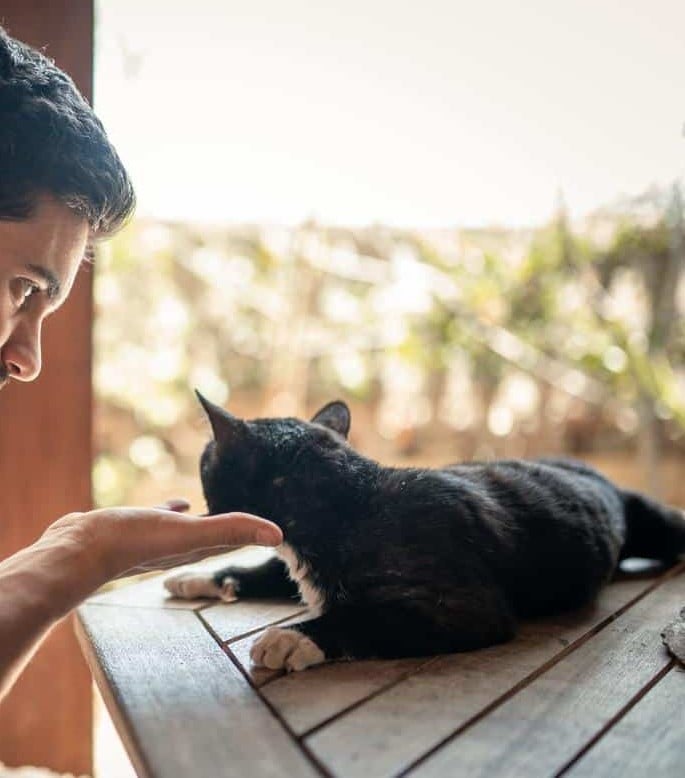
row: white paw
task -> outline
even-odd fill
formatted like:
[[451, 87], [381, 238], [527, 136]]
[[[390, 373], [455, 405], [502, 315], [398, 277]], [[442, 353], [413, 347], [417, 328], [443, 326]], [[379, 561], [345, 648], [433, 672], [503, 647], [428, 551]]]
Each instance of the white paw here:
[[325, 656], [323, 652], [312, 640], [295, 630], [284, 628], [272, 627], [256, 640], [251, 649], [250, 656], [253, 663], [258, 666], [262, 666], [272, 669], [279, 669], [284, 668], [289, 671], [301, 671], [308, 667], [325, 662]]
[[220, 599], [230, 603], [236, 599], [235, 584], [231, 578], [226, 578], [221, 586], [217, 585], [211, 573], [185, 570], [165, 578], [164, 585], [168, 592], [175, 597], [190, 600], [200, 598]]

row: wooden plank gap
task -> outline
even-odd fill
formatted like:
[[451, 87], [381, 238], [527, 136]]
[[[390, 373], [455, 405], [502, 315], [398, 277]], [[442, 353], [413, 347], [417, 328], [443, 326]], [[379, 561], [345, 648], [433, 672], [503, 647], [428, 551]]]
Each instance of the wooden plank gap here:
[[111, 691], [110, 702], [121, 715], [120, 723], [125, 745], [141, 777], [185, 778], [189, 775], [214, 776], [227, 757], [230, 761], [230, 774], [248, 774], [257, 778], [277, 778], [285, 774], [312, 778], [323, 774], [245, 680], [223, 648], [189, 611], [155, 610], [154, 616], [135, 608], [105, 609], [82, 606], [78, 611], [86, 648], [94, 665], [102, 670], [101, 678]]
[[[648, 586], [632, 599], [621, 607], [605, 620], [604, 627], [618, 618], [630, 608], [643, 599], [672, 578], [680, 574], [685, 571], [685, 560], [677, 563], [666, 570], [654, 580], [652, 584]], [[640, 573], [634, 575], [626, 574], [620, 576], [620, 580], [640, 580], [645, 578], [644, 574]]]
[[292, 619], [300, 617], [308, 612], [306, 608], [296, 613], [281, 617], [264, 626], [257, 627], [239, 635], [237, 635], [223, 642], [227, 646], [258, 634], [272, 627], [291, 621]]
[[254, 600], [237, 598], [233, 603], [218, 603], [203, 609], [203, 617], [223, 643], [235, 643], [249, 635], [254, 634], [276, 623], [281, 624], [289, 619], [304, 620], [311, 615], [302, 603], [276, 599]]
[[256, 690], [268, 683], [285, 675], [285, 670], [270, 670], [263, 668], [257, 670], [258, 676], [250, 672], [233, 649], [234, 645], [243, 643], [251, 637], [260, 634], [271, 626], [286, 623], [301, 616], [308, 611], [304, 610], [281, 617], [265, 625], [263, 624], [244, 633], [240, 633], [227, 640], [220, 634], [210, 620], [200, 615], [200, 610], [195, 611], [199, 619], [215, 640], [219, 643], [224, 651], [247, 679], [252, 687]]
[[685, 734], [678, 724], [682, 718], [682, 701], [685, 684], [685, 669], [676, 662], [673, 668], [591, 749], [565, 773], [570, 778], [633, 778], [679, 776], [683, 774], [683, 756], [685, 745]]
[[567, 773], [598, 741], [622, 719], [676, 666], [676, 660], [671, 659], [648, 683], [644, 685], [636, 695], [612, 718], [555, 774], [554, 778], [559, 778]]
[[517, 683], [473, 716], [465, 721], [451, 733], [443, 738], [419, 757], [405, 767], [402, 771], [398, 772], [396, 778], [402, 778], [426, 761], [438, 751], [512, 698], [591, 639], [664, 583], [685, 570], [685, 562], [681, 562], [669, 569], [652, 584], [644, 589], [637, 595], [586, 632]]
[[220, 637], [202, 615], [201, 611], [193, 611], [203, 626], [217, 643], [252, 688], [257, 692], [257, 687], [250, 675], [229, 649], [228, 641], [222, 641]]
[[[525, 688], [470, 727], [458, 739], [450, 741], [428, 759], [422, 759], [411, 776], [476, 775], [492, 777], [499, 775], [555, 775], [595, 734], [606, 726], [670, 661], [660, 637], [661, 630], [673, 611], [682, 605], [683, 577], [671, 575], [666, 582], [604, 629]], [[620, 722], [597, 744], [596, 749], [620, 726]]]
[[222, 641], [198, 611], [194, 611], [195, 615], [230, 661], [238, 670], [255, 692], [265, 706], [303, 753], [310, 762], [313, 768], [326, 778], [334, 778], [334, 776], [310, 749], [307, 745], [301, 741], [286, 721], [268, 700], [263, 697], [242, 665], [231, 652], [227, 644]]
[[273, 670], [262, 667], [255, 667], [251, 664], [250, 649], [255, 637], [262, 634], [272, 626], [278, 625], [285, 628], [294, 623], [299, 623], [315, 617], [313, 613], [307, 610], [299, 610], [285, 614], [272, 622], [263, 622], [254, 628], [250, 628], [249, 632], [241, 633], [229, 639], [220, 631], [217, 624], [209, 622], [214, 632], [226, 647], [236, 662], [240, 664], [244, 672], [248, 674], [254, 687], [259, 689], [273, 681], [283, 678], [286, 674], [285, 670]]
[[[442, 658], [442, 654], [428, 658], [425, 662], [420, 663], [413, 668], [402, 674], [392, 681], [382, 686], [370, 693], [365, 697], [343, 708], [300, 734], [300, 738], [305, 738], [315, 733], [319, 730], [330, 724], [335, 720], [351, 712], [355, 709], [365, 704], [374, 698], [386, 692], [393, 687], [406, 680], [420, 671], [424, 670]], [[276, 678], [268, 680], [267, 684], [277, 679]]]

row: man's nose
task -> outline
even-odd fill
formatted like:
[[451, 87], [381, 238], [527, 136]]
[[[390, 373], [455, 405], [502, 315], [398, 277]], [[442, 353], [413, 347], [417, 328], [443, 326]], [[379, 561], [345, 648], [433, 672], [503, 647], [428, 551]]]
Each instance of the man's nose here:
[[25, 382], [34, 381], [39, 375], [41, 368], [41, 321], [23, 322], [17, 326], [1, 351], [2, 361], [10, 378]]

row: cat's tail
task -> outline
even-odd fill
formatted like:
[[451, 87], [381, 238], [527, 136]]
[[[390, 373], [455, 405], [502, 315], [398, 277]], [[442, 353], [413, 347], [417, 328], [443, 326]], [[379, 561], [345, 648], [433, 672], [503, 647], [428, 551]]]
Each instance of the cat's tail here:
[[663, 505], [639, 493], [622, 490], [627, 531], [626, 538], [621, 554], [621, 558], [636, 557], [668, 561], [673, 561], [685, 555], [685, 511]]

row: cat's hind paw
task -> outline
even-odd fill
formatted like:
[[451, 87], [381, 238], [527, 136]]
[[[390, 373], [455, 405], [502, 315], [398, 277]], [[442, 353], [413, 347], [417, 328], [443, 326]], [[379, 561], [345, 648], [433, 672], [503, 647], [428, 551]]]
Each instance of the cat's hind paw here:
[[237, 599], [235, 582], [229, 577], [225, 578], [220, 586], [216, 581], [213, 574], [199, 571], [185, 570], [167, 577], [164, 582], [164, 587], [173, 597], [190, 600], [201, 598], [219, 599], [229, 603]]
[[296, 630], [284, 628], [272, 627], [257, 639], [251, 648], [250, 655], [252, 661], [255, 665], [266, 667], [270, 669], [285, 669], [289, 671], [300, 671], [314, 665], [320, 664], [326, 661], [325, 654], [312, 640]]

